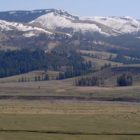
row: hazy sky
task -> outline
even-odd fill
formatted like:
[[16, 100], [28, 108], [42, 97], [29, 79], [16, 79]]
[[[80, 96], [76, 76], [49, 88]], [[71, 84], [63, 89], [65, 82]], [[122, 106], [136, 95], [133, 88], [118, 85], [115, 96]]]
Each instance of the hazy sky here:
[[130, 16], [138, 18], [140, 18], [140, 0], [0, 0], [0, 11], [13, 10], [24, 10], [43, 9], [54, 8], [61, 9], [65, 10], [73, 14], [83, 16]]

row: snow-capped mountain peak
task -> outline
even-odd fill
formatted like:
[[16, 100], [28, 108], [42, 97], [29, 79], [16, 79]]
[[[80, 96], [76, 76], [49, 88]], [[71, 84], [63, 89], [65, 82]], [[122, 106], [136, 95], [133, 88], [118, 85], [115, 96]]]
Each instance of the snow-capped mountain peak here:
[[99, 17], [95, 16], [91, 17], [81, 17], [75, 16], [71, 14], [66, 11], [59, 9], [45, 9], [41, 10], [23, 11], [10, 11], [6, 13], [4, 12], [0, 13], [0, 19], [3, 19], [9, 21], [29, 24], [31, 26], [35, 26], [43, 28], [46, 30], [50, 30], [54, 32], [60, 32], [65, 33], [72, 34], [76, 32], [86, 33], [89, 32], [95, 32], [100, 34], [109, 36], [116, 35], [124, 34], [139, 33], [140, 31], [140, 20], [138, 20], [134, 18], [129, 16], [119, 17]]
[[51, 11], [50, 11], [46, 14], [39, 17], [31, 22], [29, 23], [32, 24], [37, 24], [46, 29], [49, 29], [55, 31], [61, 31], [66, 33], [79, 32], [79, 31], [84, 33], [89, 32], [96, 32], [106, 35], [110, 35], [106, 32], [102, 31], [102, 29], [96, 24], [92, 22], [92, 23], [85, 22], [79, 19], [79, 17], [75, 16], [73, 16], [67, 12], [60, 10], [53, 10]]
[[86, 46], [90, 47], [99, 45], [99, 47], [104, 46], [116, 47], [120, 48], [120, 46], [125, 47], [131, 47], [135, 46], [139, 47], [140, 38], [140, 20], [128, 16], [124, 17], [96, 17], [98, 16], [90, 17], [82, 17], [74, 16], [63, 10], [55, 9], [42, 9], [44, 10], [21, 11], [14, 11], [0, 12], [0, 39], [5, 43], [9, 43], [6, 45], [12, 45], [24, 47], [24, 42], [26, 45], [26, 47], [35, 46], [37, 47], [40, 46], [44, 48], [56, 46], [61, 44], [68, 44], [73, 45]]
[[73, 16], [67, 12], [62, 10], [49, 9], [45, 14], [30, 22], [32, 24], [38, 24], [42, 26], [43, 28], [48, 29], [55, 31], [57, 30], [60, 31], [69, 33], [72, 32], [77, 32], [79, 31], [84, 33], [87, 32], [97, 32], [103, 35], [108, 35], [106, 36], [121, 34], [135, 33], [140, 31], [140, 21], [128, 16], [124, 17], [83, 17]]
[[135, 18], [127, 16], [125, 17], [90, 17], [82, 18], [80, 19], [85, 20], [94, 21], [109, 27], [113, 29], [118, 31], [123, 34], [126, 33], [130, 33], [139, 32], [140, 30], [140, 21], [135, 19]]

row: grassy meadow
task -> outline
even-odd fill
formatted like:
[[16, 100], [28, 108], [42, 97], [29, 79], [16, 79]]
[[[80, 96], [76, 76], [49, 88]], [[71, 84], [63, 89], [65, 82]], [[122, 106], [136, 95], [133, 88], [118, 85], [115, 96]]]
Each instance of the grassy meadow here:
[[75, 101], [67, 102], [60, 102], [38, 101], [1, 101], [0, 106], [0, 139], [9, 140], [16, 140], [20, 139], [29, 140], [45, 140], [43, 139], [52, 140], [66, 140], [64, 139], [71, 140], [77, 140], [92, 139], [99, 140], [97, 139], [104, 140], [123, 140], [121, 139], [130, 140], [128, 139], [137, 140], [140, 138], [139, 133], [140, 135], [140, 108], [139, 104], [120, 103], [104, 102], [73, 102]]
[[[12, 78], [16, 81], [12, 81], [8, 78], [0, 80], [0, 140], [87, 140], [140, 140], [140, 105], [139, 101], [140, 97], [140, 90], [139, 83], [131, 87], [75, 87], [73, 83], [73, 79], [58, 81], [53, 80], [51, 81], [29, 82], [18, 82], [15, 80], [20, 77], [18, 76]], [[127, 99], [125, 100], [119, 100], [121, 99]]]

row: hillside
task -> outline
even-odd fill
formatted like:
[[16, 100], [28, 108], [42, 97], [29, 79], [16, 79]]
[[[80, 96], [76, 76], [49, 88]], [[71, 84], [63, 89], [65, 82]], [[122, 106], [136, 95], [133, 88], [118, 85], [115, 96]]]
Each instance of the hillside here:
[[[77, 79], [81, 77], [93, 77], [91, 76], [98, 77], [102, 77], [104, 80], [104, 86], [102, 87], [117, 87], [117, 79], [120, 75], [124, 74], [128, 74], [133, 76], [133, 85], [136, 86], [140, 84], [140, 65], [129, 65], [125, 66], [126, 65], [122, 66], [105, 68], [100, 70], [97, 70], [93, 72], [79, 76], [74, 77], [74, 76], [70, 78], [58, 79], [57, 78], [61, 72], [62, 71], [33, 71], [26, 73], [8, 77], [4, 78], [0, 78], [0, 83], [18, 83], [27, 82], [28, 85], [28, 82], [36, 82], [47, 81], [51, 83], [51, 81], [61, 81], [65, 83], [73, 84], [75, 87], [74, 81], [75, 83], [75, 79]], [[36, 80], [35, 78], [40, 76], [41, 77], [45, 75], [46, 74], [48, 74], [49, 79], [48, 80], [44, 80], [40, 79], [41, 80]], [[23, 78], [27, 80], [21, 81], [19, 81]], [[99, 86], [94, 86], [97, 87]]]
[[89, 17], [84, 18], [82, 17], [74, 16], [65, 11], [54, 9], [49, 9], [45, 10], [23, 11], [16, 11], [0, 12], [0, 28], [1, 32], [0, 37], [1, 42], [0, 46], [3, 47], [3, 46], [20, 48], [25, 47], [41, 47], [42, 49], [46, 49], [66, 44], [70, 47], [73, 46], [78, 47], [82, 47], [85, 49], [94, 49], [95, 46], [99, 46], [98, 50], [102, 49], [104, 51], [118, 51], [122, 50], [126, 52], [127, 48], [131, 49], [134, 51], [139, 49], [139, 45], [140, 41], [139, 39], [140, 35], [140, 28], [139, 30], [140, 21], [136, 19], [129, 17], [93, 17], [89, 18]]
[[[35, 100], [57, 101], [87, 101], [91, 102], [98, 101], [102, 101], [133, 102], [140, 102], [140, 95], [139, 93], [140, 89], [139, 84], [140, 86], [140, 67], [132, 66], [134, 67], [120, 67], [108, 69], [105, 69], [101, 71], [95, 72], [96, 73], [85, 75], [88, 76], [102, 76], [105, 80], [105, 82], [104, 87], [93, 86], [89, 87], [86, 86], [82, 87], [75, 86], [75, 78], [68, 79], [62, 80], [53, 80], [55, 79], [44, 81], [35, 81], [35, 77], [40, 76], [45, 73], [42, 71], [36, 71], [24, 74], [0, 79], [0, 89], [1, 87], [0, 96], [0, 100], [10, 100], [8, 99], [15, 100]], [[116, 80], [118, 76], [122, 74], [123, 73], [128, 73], [132, 75], [133, 75], [133, 86], [123, 87], [117, 87], [116, 84]], [[48, 73], [50, 77], [55, 77], [58, 73], [51, 71], [52, 72], [49, 71]], [[24, 81], [20, 81], [18, 80], [22, 78], [26, 78], [28, 80]]]
[[[1, 60], [0, 62], [3, 67], [0, 69], [1, 77], [14, 75], [29, 72], [29, 71], [44, 70], [48, 69], [49, 70], [65, 72], [68, 71], [66, 74], [70, 79], [70, 75], [76, 76], [92, 71], [101, 69], [105, 66], [109, 65], [112, 67], [134, 64], [140, 64], [140, 56], [139, 52], [140, 50], [139, 46], [140, 42], [139, 35], [140, 37], [140, 21], [131, 17], [81, 17], [75, 16], [67, 12], [62, 10], [52, 9], [47, 9], [45, 10], [23, 11], [14, 11], [0, 12], [0, 40]], [[91, 65], [90, 69], [83, 66], [79, 66], [79, 61], [81, 64], [90, 62]], [[40, 51], [39, 58], [35, 59], [34, 51]], [[22, 58], [22, 51], [27, 57]], [[12, 52], [5, 53], [5, 50], [11, 50]], [[26, 52], [23, 51], [25, 49], [29, 50]], [[83, 68], [81, 71], [81, 67]]]

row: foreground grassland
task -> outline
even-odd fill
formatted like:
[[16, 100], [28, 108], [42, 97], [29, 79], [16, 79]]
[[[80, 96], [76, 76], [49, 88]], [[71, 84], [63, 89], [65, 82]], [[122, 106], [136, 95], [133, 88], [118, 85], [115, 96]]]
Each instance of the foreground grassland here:
[[16, 133], [12, 134], [14, 133], [10, 134], [12, 133], [4, 134], [6, 133], [1, 133], [1, 137], [0, 140], [139, 140], [140, 138], [139, 136], [134, 136], [136, 137], [132, 136], [104, 136], [106, 135], [98, 136], [89, 136], [83, 135], [85, 136], [76, 135], [78, 136], [64, 135], [60, 135], [42, 134], [41, 135], [35, 134], [33, 133], [29, 135], [26, 133], [22, 133], [18, 134]]
[[68, 79], [70, 80], [58, 81], [51, 81], [31, 82], [27, 82], [23, 83], [13, 82], [0, 83], [0, 99], [4, 96], [14, 99], [19, 98], [26, 98], [31, 100], [33, 97], [43, 99], [46, 97], [51, 96], [55, 98], [55, 97], [71, 99], [71, 98], [75, 99], [76, 98], [84, 98], [85, 100], [94, 99], [92, 100], [105, 101], [126, 101], [124, 102], [131, 101], [140, 102], [140, 88], [139, 83], [131, 87], [78, 87], [74, 86], [73, 81], [73, 79]]
[[14, 101], [8, 100], [10, 101], [0, 101], [0, 140], [47, 140], [86, 140], [84, 139], [93, 140], [139, 140], [140, 138], [140, 105], [138, 104], [123, 103], [101, 102], [76, 102], [72, 101], [67, 102], [63, 101], [59, 102], [39, 101]]
[[[35, 82], [28, 82], [22, 83], [6, 81], [0, 83], [0, 140], [87, 140], [140, 140], [140, 90], [139, 83], [131, 87], [125, 87], [121, 88], [113, 87], [75, 87], [73, 84], [73, 79], [71, 80], [57, 81]], [[107, 100], [111, 100], [110, 102]]]

